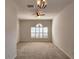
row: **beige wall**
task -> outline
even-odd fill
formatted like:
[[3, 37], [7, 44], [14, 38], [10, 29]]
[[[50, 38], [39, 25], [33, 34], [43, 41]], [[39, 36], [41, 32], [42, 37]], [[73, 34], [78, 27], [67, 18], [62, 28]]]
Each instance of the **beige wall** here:
[[[52, 41], [52, 31], [51, 33], [52, 29], [52, 20], [20, 20], [20, 26], [19, 24], [20, 28], [20, 41]], [[40, 23], [45, 26], [43, 27], [46, 27], [47, 25], [48, 29], [48, 38], [46, 39], [47, 38], [43, 39], [45, 38], [41, 39], [37, 38], [39, 39], [31, 38], [31, 27], [36, 25], [37, 24]]]
[[16, 56], [16, 47], [17, 33], [17, 21], [16, 10], [14, 1], [10, 0], [4, 0], [6, 1], [6, 5], [4, 6], [6, 6], [5, 10], [6, 8], [5, 13], [6, 11], [5, 18], [5, 58], [8, 59], [14, 59]]
[[73, 3], [69, 5], [65, 8], [54, 18], [52, 26], [53, 26], [52, 33], [53, 31], [53, 37], [54, 39], [53, 40], [54, 44], [58, 47], [64, 52], [72, 59], [74, 59], [74, 4]]
[[17, 20], [17, 42], [18, 44], [20, 40], [18, 39], [20, 39], [19, 36], [19, 20]]

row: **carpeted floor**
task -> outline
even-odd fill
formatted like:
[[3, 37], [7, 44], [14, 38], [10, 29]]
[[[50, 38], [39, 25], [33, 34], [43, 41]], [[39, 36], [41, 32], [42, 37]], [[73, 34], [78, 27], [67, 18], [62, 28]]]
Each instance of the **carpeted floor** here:
[[17, 46], [17, 55], [16, 59], [69, 59], [66, 55], [57, 48], [55, 46], [54, 47], [52, 43], [42, 42], [31, 42], [27, 43], [19, 43]]

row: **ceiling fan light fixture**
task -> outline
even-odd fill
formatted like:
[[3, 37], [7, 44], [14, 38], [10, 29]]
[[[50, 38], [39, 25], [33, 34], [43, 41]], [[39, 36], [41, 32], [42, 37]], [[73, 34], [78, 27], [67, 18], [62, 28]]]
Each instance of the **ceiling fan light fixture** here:
[[[37, 0], [37, 5], [36, 10], [37, 8], [36, 15], [39, 16], [44, 16], [46, 14], [43, 13], [43, 9], [45, 9], [47, 5], [47, 1], [45, 0]], [[40, 10], [41, 10], [41, 11], [40, 12]]]
[[40, 5], [40, 0], [38, 0], [37, 3], [37, 5]]
[[37, 0], [37, 4], [38, 8], [42, 9], [46, 7], [47, 5], [47, 4], [46, 0]]

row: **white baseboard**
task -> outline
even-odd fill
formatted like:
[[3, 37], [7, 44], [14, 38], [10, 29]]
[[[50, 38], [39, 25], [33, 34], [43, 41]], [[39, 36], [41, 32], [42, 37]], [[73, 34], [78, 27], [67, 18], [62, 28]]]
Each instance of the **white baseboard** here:
[[70, 56], [68, 56], [70, 55], [61, 48], [55, 44], [54, 45], [61, 51], [68, 57], [70, 58], [68, 59], [74, 59]]

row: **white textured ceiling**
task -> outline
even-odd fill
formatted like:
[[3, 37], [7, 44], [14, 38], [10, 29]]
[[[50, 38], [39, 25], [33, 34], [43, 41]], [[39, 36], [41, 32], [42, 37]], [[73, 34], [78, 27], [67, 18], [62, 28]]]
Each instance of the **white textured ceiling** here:
[[[43, 18], [45, 17], [50, 18], [56, 16], [57, 14], [58, 13], [64, 8], [68, 5], [74, 1], [75, 0], [47, 0], [47, 6], [44, 10], [46, 14], [47, 15], [40, 17]], [[27, 6], [28, 4], [32, 4], [35, 5], [35, 1], [37, 0], [17, 0], [15, 1], [17, 6], [19, 7], [17, 7], [18, 17], [21, 18], [35, 18], [35, 15], [33, 15], [35, 11], [35, 9], [33, 8], [28, 8]], [[36, 16], [36, 18], [37, 18], [37, 17]]]

